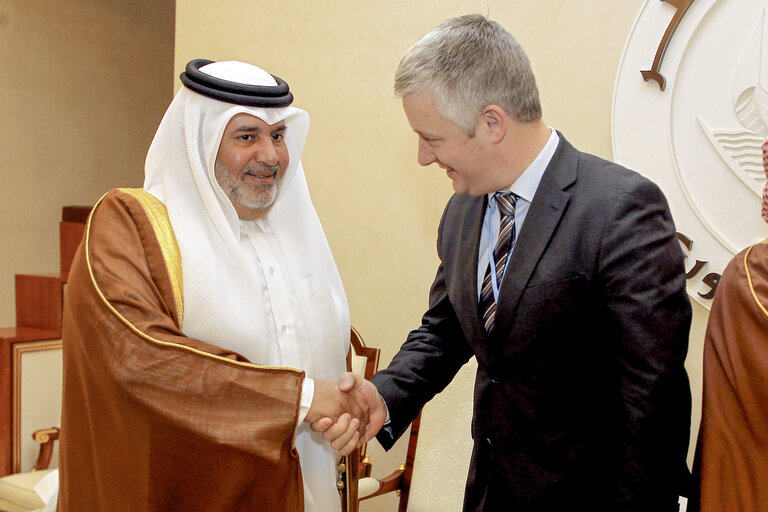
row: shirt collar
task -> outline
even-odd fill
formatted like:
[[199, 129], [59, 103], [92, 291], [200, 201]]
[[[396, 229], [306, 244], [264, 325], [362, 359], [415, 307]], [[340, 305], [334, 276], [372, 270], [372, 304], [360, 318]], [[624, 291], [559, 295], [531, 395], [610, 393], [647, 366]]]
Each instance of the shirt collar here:
[[[548, 127], [551, 131], [550, 136], [544, 147], [533, 161], [508, 189], [521, 199], [531, 203], [542, 177], [554, 154], [559, 142], [559, 136], [554, 128]], [[493, 193], [489, 193], [488, 196], [489, 204]]]

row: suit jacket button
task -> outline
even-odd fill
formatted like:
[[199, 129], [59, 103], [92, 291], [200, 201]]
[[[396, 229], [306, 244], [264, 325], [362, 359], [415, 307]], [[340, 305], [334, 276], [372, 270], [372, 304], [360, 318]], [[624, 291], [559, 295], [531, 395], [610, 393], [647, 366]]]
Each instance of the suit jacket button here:
[[499, 384], [499, 381], [497, 379], [493, 379], [493, 378], [489, 381], [493, 384]]
[[492, 447], [492, 442], [490, 438], [486, 437], [485, 440], [486, 444], [490, 447]]

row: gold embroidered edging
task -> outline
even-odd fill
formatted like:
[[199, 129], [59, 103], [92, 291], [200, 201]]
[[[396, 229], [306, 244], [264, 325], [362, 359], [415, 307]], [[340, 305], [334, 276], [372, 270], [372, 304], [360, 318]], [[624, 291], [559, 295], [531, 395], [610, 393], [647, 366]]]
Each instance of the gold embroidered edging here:
[[180, 252], [168, 215], [165, 205], [154, 196], [142, 189], [130, 188], [120, 188], [119, 190], [130, 195], [136, 199], [144, 210], [149, 220], [160, 246], [168, 271], [180, 328], [183, 324], [184, 309], [183, 302], [183, 277]]
[[288, 367], [256, 365], [252, 363], [248, 363], [231, 359], [199, 350], [185, 345], [160, 340], [152, 337], [146, 334], [131, 323], [117, 311], [103, 294], [98, 285], [94, 276], [90, 256], [90, 231], [92, 218], [96, 209], [109, 192], [101, 197], [94, 205], [89, 216], [85, 231], [84, 246], [84, 250], [88, 272], [93, 286], [99, 297], [108, 309], [125, 325], [135, 334], [147, 341], [162, 346], [173, 347], [193, 353], [201, 356], [237, 366], [256, 369], [279, 370], [284, 370], [300, 374], [304, 374], [303, 370]]
[[768, 317], [768, 311], [763, 305], [760, 301], [754, 288], [748, 264], [748, 257], [752, 250], [756, 246], [752, 245], [754, 246], [749, 247], [744, 256], [744, 265], [748, 283], [749, 288], [755, 302], [762, 311], [764, 315]]

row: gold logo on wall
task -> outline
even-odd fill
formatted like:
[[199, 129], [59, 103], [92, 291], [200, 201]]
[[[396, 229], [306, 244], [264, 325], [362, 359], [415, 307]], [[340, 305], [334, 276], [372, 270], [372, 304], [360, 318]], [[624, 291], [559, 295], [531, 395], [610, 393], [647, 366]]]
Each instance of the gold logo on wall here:
[[661, 90], [664, 91], [666, 84], [666, 80], [660, 72], [660, 68], [662, 63], [667, 46], [669, 43], [682, 18], [693, 1], [694, 0], [661, 0], [675, 7], [676, 11], [666, 30], [658, 47], [655, 56], [651, 70], [640, 71], [645, 81], [653, 80], [657, 82]]
[[[668, 199], [686, 258], [689, 296], [708, 309], [724, 268], [737, 252], [768, 237], [768, 230], [761, 216], [761, 195], [765, 179], [762, 169], [761, 145], [768, 132], [768, 0], [646, 0], [628, 38], [617, 76], [613, 107], [613, 146], [615, 161], [640, 172], [659, 184]], [[651, 69], [647, 69], [649, 56], [656, 53]], [[641, 69], [643, 81], [636, 76]]]

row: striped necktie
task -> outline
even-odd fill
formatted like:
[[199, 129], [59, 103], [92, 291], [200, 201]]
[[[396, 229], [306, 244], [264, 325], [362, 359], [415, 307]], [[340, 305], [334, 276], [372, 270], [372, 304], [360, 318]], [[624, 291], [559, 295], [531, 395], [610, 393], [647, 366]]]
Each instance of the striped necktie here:
[[[494, 197], [499, 208], [500, 216], [500, 222], [498, 238], [493, 254], [497, 279], [497, 286], [500, 288], [509, 253], [515, 238], [515, 209], [517, 196], [508, 191], [494, 193]], [[493, 290], [491, 266], [490, 260], [484, 278], [480, 298], [479, 306], [482, 313], [485, 331], [488, 335], [492, 334], [496, 311], [496, 302]]]

